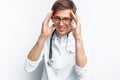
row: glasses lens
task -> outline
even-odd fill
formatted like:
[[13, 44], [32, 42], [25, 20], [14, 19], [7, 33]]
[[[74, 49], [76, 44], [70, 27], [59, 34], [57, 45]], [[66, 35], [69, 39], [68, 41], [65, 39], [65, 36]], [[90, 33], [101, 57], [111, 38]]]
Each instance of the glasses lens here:
[[72, 19], [70, 18], [64, 18], [62, 19], [64, 23], [69, 24], [71, 23]]
[[58, 17], [52, 17], [53, 24], [54, 23], [59, 23], [61, 19]]
[[61, 19], [64, 24], [68, 24], [73, 20], [70, 18], [66, 17], [62, 19], [59, 17], [53, 17], [51, 18], [54, 24], [55, 23], [60, 23]]

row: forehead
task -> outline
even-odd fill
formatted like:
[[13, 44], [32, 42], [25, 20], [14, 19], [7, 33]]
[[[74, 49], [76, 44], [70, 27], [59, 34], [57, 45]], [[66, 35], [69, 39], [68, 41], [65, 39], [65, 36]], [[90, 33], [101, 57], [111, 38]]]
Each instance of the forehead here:
[[61, 10], [55, 11], [57, 12], [53, 15], [55, 16], [62, 17], [60, 18], [65, 17], [70, 17], [70, 11], [72, 10], [68, 9], [64, 9], [66, 10]]

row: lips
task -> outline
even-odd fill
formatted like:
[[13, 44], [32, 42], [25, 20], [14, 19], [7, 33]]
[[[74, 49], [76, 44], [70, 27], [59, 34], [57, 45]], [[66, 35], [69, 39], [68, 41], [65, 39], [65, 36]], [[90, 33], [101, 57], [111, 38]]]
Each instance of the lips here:
[[60, 27], [58, 29], [61, 31], [63, 31], [67, 28], [65, 27]]

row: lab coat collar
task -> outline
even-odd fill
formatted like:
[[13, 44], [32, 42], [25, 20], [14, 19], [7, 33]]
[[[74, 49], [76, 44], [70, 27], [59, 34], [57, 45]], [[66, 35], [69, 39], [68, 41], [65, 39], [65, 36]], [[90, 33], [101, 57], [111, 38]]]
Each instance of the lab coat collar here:
[[71, 54], [71, 53], [75, 53], [75, 42], [72, 32], [70, 32], [68, 36], [68, 43], [66, 49], [67, 52]]
[[[68, 38], [67, 35], [62, 36], [60, 37], [65, 39], [67, 43], [66, 50], [68, 53], [75, 53], [75, 41], [72, 33], [71, 31], [68, 35]], [[53, 42], [59, 49], [59, 43], [57, 39], [57, 35], [55, 34], [53, 37]]]

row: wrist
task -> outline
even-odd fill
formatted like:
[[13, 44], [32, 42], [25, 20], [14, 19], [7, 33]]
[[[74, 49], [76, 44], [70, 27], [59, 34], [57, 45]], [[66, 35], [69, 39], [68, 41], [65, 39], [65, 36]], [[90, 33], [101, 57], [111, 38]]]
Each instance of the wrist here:
[[48, 37], [43, 34], [40, 34], [39, 39], [41, 39], [46, 40], [47, 38]]
[[83, 42], [82, 37], [80, 36], [78, 37], [76, 37], [75, 40], [76, 44], [81, 44], [82, 46]]
[[46, 37], [41, 34], [38, 39], [38, 42], [46, 42], [44, 41], [48, 38]]
[[82, 41], [82, 37], [80, 36], [76, 36], [75, 39], [77, 41]]

